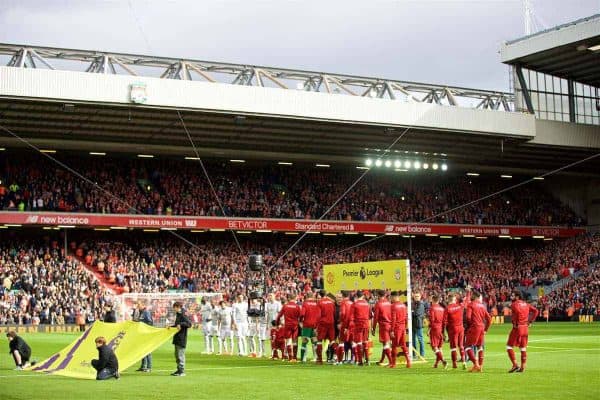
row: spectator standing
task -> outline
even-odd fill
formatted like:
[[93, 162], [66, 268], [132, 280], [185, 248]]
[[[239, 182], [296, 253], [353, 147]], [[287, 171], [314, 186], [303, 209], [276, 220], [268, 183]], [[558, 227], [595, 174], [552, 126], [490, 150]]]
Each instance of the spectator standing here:
[[415, 292], [413, 296], [412, 313], [412, 334], [413, 356], [413, 360], [416, 356], [417, 344], [418, 346], [418, 350], [421, 358], [425, 356], [425, 346], [423, 334], [423, 329], [425, 313], [425, 305], [421, 298], [421, 292]]

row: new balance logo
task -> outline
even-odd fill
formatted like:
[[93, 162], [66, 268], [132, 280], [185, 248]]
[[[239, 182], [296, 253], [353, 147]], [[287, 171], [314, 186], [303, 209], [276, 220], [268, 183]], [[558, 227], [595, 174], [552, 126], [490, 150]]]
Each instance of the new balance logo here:
[[386, 225], [384, 231], [387, 232], [393, 232], [394, 230], [394, 225]]
[[37, 215], [30, 215], [32, 216], [28, 216], [25, 222], [26, 223], [32, 224], [36, 224], [38, 221], [39, 220], [39, 216]]

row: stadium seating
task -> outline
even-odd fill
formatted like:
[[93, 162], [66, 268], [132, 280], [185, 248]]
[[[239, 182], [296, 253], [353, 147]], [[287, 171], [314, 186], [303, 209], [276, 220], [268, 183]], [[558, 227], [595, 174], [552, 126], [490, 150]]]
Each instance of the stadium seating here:
[[[31, 155], [13, 156], [1, 155], [0, 174], [3, 184], [0, 188], [0, 209], [7, 210], [91, 212], [100, 213], [141, 213], [145, 214], [218, 216], [223, 214], [214, 197], [205, 178], [197, 164], [189, 161], [157, 160], [104, 159], [61, 157], [64, 163], [108, 191], [100, 190], [46, 159]], [[428, 218], [506, 187], [506, 183], [497, 179], [469, 178], [444, 173], [409, 175], [388, 170], [371, 172], [350, 193], [331, 210], [326, 219], [343, 220], [414, 222], [424, 220], [443, 223], [529, 225], [583, 225], [586, 221], [548, 194], [540, 184], [532, 184], [432, 219]], [[361, 171], [273, 166], [208, 163], [207, 167], [227, 216], [311, 219], [317, 219], [357, 179]]]
[[0, 247], [0, 324], [22, 324], [27, 325], [75, 323], [78, 317], [93, 321], [102, 315], [103, 306], [110, 298], [110, 294], [85, 269], [78, 260], [71, 257], [65, 258], [56, 243], [42, 245], [21, 240], [12, 242], [2, 240]]
[[[99, 271], [105, 280], [126, 291], [137, 292], [162, 292], [168, 290], [207, 291], [225, 292], [232, 295], [243, 292], [247, 254], [259, 250], [269, 275], [269, 286], [277, 293], [296, 292], [301, 293], [321, 286], [321, 265], [330, 263], [368, 261], [393, 258], [411, 257], [413, 287], [423, 292], [425, 297], [452, 288], [464, 288], [468, 285], [485, 293], [488, 306], [501, 308], [513, 287], [547, 285], [580, 270], [583, 276], [546, 297], [540, 304], [549, 304], [553, 315], [561, 315], [577, 300], [579, 308], [599, 310], [598, 271], [589, 267], [600, 255], [600, 236], [589, 235], [563, 240], [516, 243], [511, 241], [491, 240], [485, 242], [461, 240], [453, 243], [423, 239], [414, 241], [412, 255], [408, 254], [407, 246], [389, 237], [344, 253], [335, 254], [353, 243], [347, 239], [310, 238], [303, 242], [283, 258], [281, 264], [274, 264], [290, 244], [290, 240], [266, 238], [241, 240], [242, 254], [231, 240], [224, 237], [203, 239], [193, 247], [175, 238], [163, 237], [151, 240], [129, 234], [125, 236], [91, 237], [81, 241], [82, 257], [64, 259], [56, 244], [48, 246], [24, 242], [1, 243], [0, 277], [3, 283], [0, 323], [16, 322], [30, 324], [36, 316], [43, 323], [58, 323], [61, 315], [65, 322], [73, 321], [80, 309], [92, 318], [101, 318], [103, 305], [111, 295], [83, 266]], [[66, 303], [57, 299], [68, 299]]]

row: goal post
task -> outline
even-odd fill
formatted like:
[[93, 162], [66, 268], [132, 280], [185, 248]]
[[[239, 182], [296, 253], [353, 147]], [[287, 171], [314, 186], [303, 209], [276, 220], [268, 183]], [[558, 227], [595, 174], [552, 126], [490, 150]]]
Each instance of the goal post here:
[[131, 320], [136, 306], [138, 302], [142, 301], [153, 316], [154, 326], [161, 327], [169, 326], [174, 321], [175, 315], [172, 309], [173, 302], [181, 302], [186, 313], [194, 325], [200, 324], [201, 320], [200, 316], [201, 302], [202, 299], [213, 299], [220, 300], [224, 297], [221, 293], [209, 292], [190, 292], [168, 293], [125, 293], [116, 297], [117, 307], [115, 307], [117, 312], [117, 317], [119, 321]]

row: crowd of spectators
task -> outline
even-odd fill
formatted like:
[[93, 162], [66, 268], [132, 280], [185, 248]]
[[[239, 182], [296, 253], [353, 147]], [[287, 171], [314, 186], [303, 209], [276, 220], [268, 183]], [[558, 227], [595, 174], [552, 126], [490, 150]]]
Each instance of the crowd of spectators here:
[[415, 240], [410, 251], [393, 239], [385, 239], [359, 247], [349, 252], [339, 252], [353, 243], [346, 240], [307, 239], [291, 251], [277, 264], [278, 259], [291, 243], [284, 239], [261, 244], [251, 240], [241, 240], [242, 253], [231, 240], [213, 240], [198, 243], [193, 247], [175, 239], [164, 238], [153, 241], [132, 242], [127, 240], [108, 242], [87, 242], [82, 244], [86, 254], [85, 261], [90, 267], [101, 270], [107, 280], [118, 285], [126, 292], [158, 292], [170, 290], [182, 290], [203, 292], [212, 291], [235, 295], [244, 291], [245, 275], [248, 254], [255, 252], [262, 254], [271, 290], [281, 293], [306, 291], [322, 286], [322, 265], [336, 263], [370, 261], [408, 257], [411, 261], [411, 279], [414, 286], [426, 296], [453, 288], [462, 289], [468, 286], [483, 291], [490, 308], [509, 300], [510, 291], [515, 288], [526, 289], [549, 285], [579, 271], [588, 271], [591, 260], [600, 255], [600, 238], [588, 234], [579, 237], [552, 241], [528, 241], [519, 244], [512, 241], [492, 240], [487, 243], [463, 240], [459, 244], [426, 240]]
[[[63, 162], [104, 189], [93, 186], [43, 156], [0, 157], [0, 209], [20, 211], [58, 211], [104, 213], [133, 213], [171, 215], [222, 216], [222, 212], [209, 188], [208, 182], [197, 164], [188, 161], [75, 158], [64, 158]], [[364, 177], [330, 212], [325, 219], [336, 220], [415, 222], [422, 221], [441, 223], [528, 225], [583, 225], [585, 221], [548, 193], [537, 183], [524, 186], [458, 210], [434, 217], [455, 207], [488, 195], [506, 187], [506, 182], [452, 175], [448, 172], [422, 173], [417, 175], [375, 170]], [[343, 169], [301, 168], [286, 166], [245, 165], [208, 163], [207, 168], [227, 216], [308, 219], [318, 219], [360, 175], [363, 171]]]
[[542, 306], [547, 309], [551, 315], [559, 316], [567, 319], [571, 319], [575, 318], [579, 315], [600, 315], [600, 267], [597, 255], [594, 261], [590, 267], [583, 270], [572, 279], [568, 280], [566, 284], [556, 289], [540, 299]]
[[79, 261], [71, 256], [64, 258], [64, 249], [59, 248], [56, 242], [43, 245], [37, 243], [21, 241], [13, 242], [3, 240], [0, 245], [0, 325], [9, 324], [37, 325], [41, 324], [90, 323], [101, 316], [104, 304], [110, 299], [110, 295]]
[[[276, 263], [293, 241], [287, 237], [240, 238], [241, 252], [234, 242], [223, 236], [195, 240], [194, 246], [159, 233], [153, 241], [130, 232], [119, 237], [113, 234], [103, 237], [98, 233], [80, 240], [76, 250], [66, 258], [57, 243], [21, 240], [2, 240], [0, 251], [0, 324], [52, 324], [90, 322], [102, 317], [104, 305], [114, 300], [114, 295], [123, 292], [165, 292], [170, 290], [225, 293], [231, 296], [245, 292], [246, 268], [249, 253], [262, 253], [270, 290], [280, 294], [303, 293], [323, 286], [322, 268], [324, 264], [406, 258], [411, 259], [411, 276], [413, 288], [422, 292], [425, 298], [452, 289], [463, 289], [468, 286], [483, 291], [490, 309], [501, 309], [513, 288], [533, 288], [550, 284], [575, 274], [581, 276], [543, 298], [540, 303], [549, 307], [552, 315], [564, 315], [569, 307], [597, 312], [600, 308], [600, 274], [592, 267], [600, 255], [600, 237], [589, 235], [547, 242], [538, 240], [509, 241], [500, 239], [447, 241], [424, 238], [413, 239], [409, 249], [408, 241], [390, 237], [344, 252], [340, 252], [354, 244], [357, 239], [343, 237], [332, 239], [321, 237], [307, 238]], [[104, 282], [99, 282], [91, 271], [99, 271]], [[109, 283], [118, 290], [110, 293], [104, 283]]]

